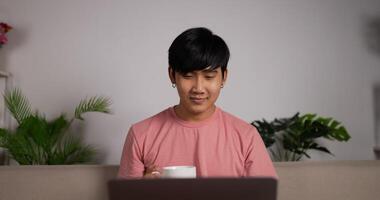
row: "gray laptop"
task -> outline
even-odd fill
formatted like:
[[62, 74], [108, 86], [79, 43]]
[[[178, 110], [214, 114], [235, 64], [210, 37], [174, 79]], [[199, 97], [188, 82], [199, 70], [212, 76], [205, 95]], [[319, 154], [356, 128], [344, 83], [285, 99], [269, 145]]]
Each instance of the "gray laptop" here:
[[143, 179], [123, 180], [121, 179], [109, 181], [108, 185], [109, 197], [110, 200], [276, 200], [277, 184], [277, 180], [272, 178], [199, 178], [195, 179]]

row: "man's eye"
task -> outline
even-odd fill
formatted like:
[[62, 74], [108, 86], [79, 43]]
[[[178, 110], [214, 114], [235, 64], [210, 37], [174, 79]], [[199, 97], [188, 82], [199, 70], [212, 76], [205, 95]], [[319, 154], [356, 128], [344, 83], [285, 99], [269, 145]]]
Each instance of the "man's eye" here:
[[215, 76], [206, 76], [206, 79], [211, 79], [215, 78]]
[[190, 74], [184, 74], [183, 77], [187, 78], [191, 78], [193, 76]]

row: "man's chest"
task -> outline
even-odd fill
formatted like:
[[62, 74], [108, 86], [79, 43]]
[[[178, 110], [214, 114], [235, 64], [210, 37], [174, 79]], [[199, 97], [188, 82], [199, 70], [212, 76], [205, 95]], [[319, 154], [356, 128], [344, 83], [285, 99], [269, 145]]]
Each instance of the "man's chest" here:
[[232, 138], [220, 137], [205, 137], [194, 135], [187, 135], [184, 137], [169, 137], [159, 141], [158, 140], [149, 147], [145, 146], [144, 163], [145, 166], [149, 166], [156, 165], [162, 167], [167, 166], [186, 165], [197, 166], [198, 173], [205, 175], [219, 175], [232, 176], [240, 175], [244, 168], [244, 153], [242, 150], [241, 146], [237, 145]]

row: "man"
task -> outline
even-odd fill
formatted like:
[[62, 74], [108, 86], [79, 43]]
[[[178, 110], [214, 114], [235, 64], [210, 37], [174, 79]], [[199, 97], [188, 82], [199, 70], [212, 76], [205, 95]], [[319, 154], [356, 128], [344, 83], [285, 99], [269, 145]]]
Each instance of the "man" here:
[[129, 130], [123, 150], [118, 176], [122, 178], [155, 177], [160, 176], [160, 169], [165, 166], [184, 165], [196, 166], [198, 177], [233, 177], [262, 176], [277, 177], [276, 173], [259, 133], [253, 126], [219, 108], [215, 104], [221, 90], [225, 85], [228, 74], [227, 66], [230, 54], [227, 46], [223, 39], [216, 35], [206, 28], [193, 28], [185, 31], [175, 39], [169, 49], [169, 65], [168, 72], [173, 88], [177, 88], [180, 100], [178, 105], [169, 108], [151, 117], [133, 125]]

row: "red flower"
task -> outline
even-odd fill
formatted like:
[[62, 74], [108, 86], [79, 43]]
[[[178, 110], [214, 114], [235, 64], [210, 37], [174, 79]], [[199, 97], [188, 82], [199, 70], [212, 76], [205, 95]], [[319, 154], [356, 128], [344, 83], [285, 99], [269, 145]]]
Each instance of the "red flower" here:
[[9, 41], [8, 40], [6, 36], [6, 33], [10, 31], [12, 28], [12, 27], [5, 23], [1, 22], [0, 25], [0, 48], [5, 44]]
[[5, 23], [0, 23], [0, 31], [1, 33], [5, 33], [9, 32], [12, 28], [12, 27]]
[[0, 34], [0, 44], [4, 44], [7, 43], [8, 40], [7, 39], [5, 35], [6, 34]]

